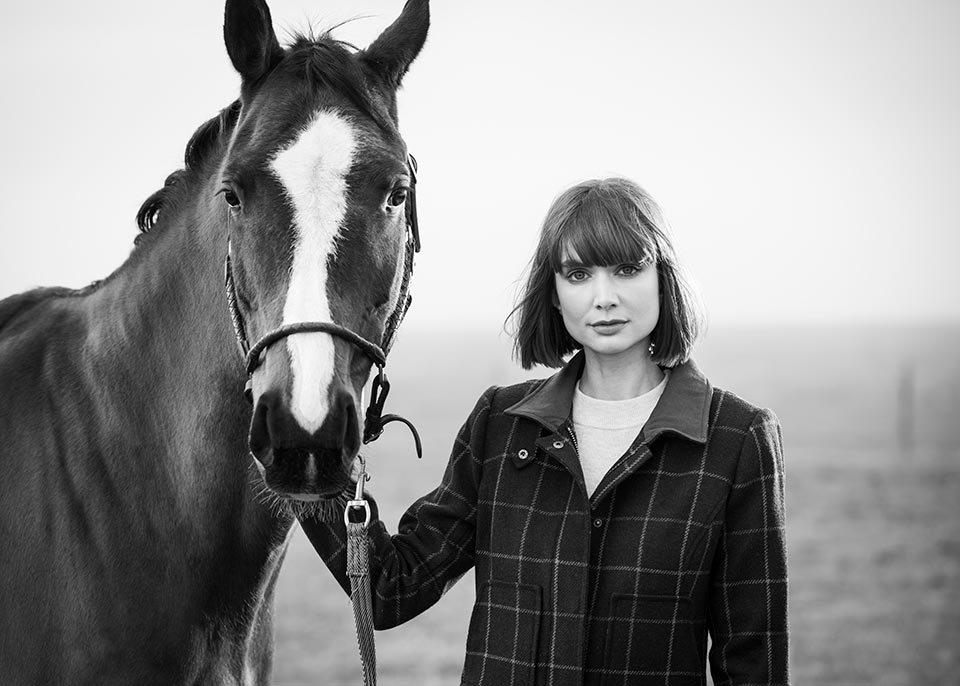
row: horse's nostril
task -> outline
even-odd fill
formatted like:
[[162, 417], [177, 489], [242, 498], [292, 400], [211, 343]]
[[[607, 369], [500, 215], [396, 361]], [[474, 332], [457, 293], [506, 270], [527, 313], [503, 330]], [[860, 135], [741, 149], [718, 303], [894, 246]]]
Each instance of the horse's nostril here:
[[353, 456], [360, 448], [360, 435], [358, 418], [355, 403], [352, 396], [342, 389], [338, 394], [337, 399], [338, 417], [341, 429], [340, 438], [340, 443], [343, 447], [345, 455]]
[[256, 404], [250, 427], [249, 440], [249, 449], [257, 461], [266, 468], [273, 463], [274, 457], [272, 449], [273, 445], [271, 433], [271, 411], [276, 399], [276, 393], [268, 392], [261, 395]]

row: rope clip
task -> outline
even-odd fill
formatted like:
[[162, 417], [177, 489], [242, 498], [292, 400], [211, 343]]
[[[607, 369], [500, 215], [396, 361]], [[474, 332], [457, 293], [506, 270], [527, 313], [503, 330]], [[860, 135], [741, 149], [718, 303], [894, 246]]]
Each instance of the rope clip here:
[[344, 512], [344, 521], [345, 525], [351, 524], [350, 515], [352, 509], [363, 510], [364, 516], [363, 527], [366, 528], [371, 520], [371, 510], [368, 502], [364, 497], [364, 483], [370, 479], [369, 475], [366, 473], [364, 457], [358, 455], [358, 460], [360, 463], [360, 470], [357, 478], [354, 499], [347, 501]]

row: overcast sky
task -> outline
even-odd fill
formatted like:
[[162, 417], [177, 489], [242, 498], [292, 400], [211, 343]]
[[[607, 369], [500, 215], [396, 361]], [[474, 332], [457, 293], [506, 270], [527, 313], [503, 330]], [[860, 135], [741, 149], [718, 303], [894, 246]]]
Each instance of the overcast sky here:
[[[713, 324], [799, 321], [803, 323], [960, 319], [960, 5], [952, 1], [659, 2], [501, 0], [478, 2], [435, 1], [430, 38], [406, 80], [400, 101], [401, 130], [421, 165], [419, 200], [424, 247], [417, 264], [409, 326], [428, 328], [452, 323], [499, 327], [511, 304], [546, 208], [558, 191], [584, 178], [618, 173], [635, 179], [658, 199], [673, 226], [681, 258], [700, 282]], [[4, 4], [0, 14], [0, 89], [3, 99], [0, 156], [0, 297], [37, 285], [81, 286], [116, 269], [132, 247], [135, 211], [181, 162], [184, 145], [196, 127], [236, 97], [239, 82], [222, 47], [222, 4], [208, 0], [35, 1]], [[278, 33], [365, 15], [336, 34], [363, 47], [399, 14], [402, 0], [276, 0], [270, 3]]]

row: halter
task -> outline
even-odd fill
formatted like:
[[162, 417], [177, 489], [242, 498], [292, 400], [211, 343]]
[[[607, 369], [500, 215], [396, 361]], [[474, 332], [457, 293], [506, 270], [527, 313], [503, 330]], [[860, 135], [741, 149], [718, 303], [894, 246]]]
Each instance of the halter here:
[[413, 424], [404, 418], [393, 414], [381, 415], [391, 385], [385, 373], [386, 358], [392, 346], [395, 335], [412, 301], [409, 289], [415, 255], [421, 248], [416, 208], [417, 161], [412, 155], [407, 155], [411, 182], [405, 206], [407, 236], [405, 244], [404, 271], [396, 307], [387, 319], [381, 346], [334, 322], [320, 321], [299, 322], [282, 325], [262, 336], [253, 346], [249, 345], [233, 278], [231, 262], [232, 251], [229, 239], [224, 265], [226, 298], [238, 345], [244, 358], [247, 376], [244, 393], [248, 401], [252, 402], [252, 376], [262, 361], [262, 354], [269, 346], [289, 336], [300, 333], [324, 333], [341, 338], [361, 350], [377, 367], [377, 374], [373, 381], [370, 401], [365, 415], [363, 443], [367, 444], [379, 438], [388, 422], [398, 421], [408, 426], [413, 435], [418, 457], [422, 457], [421, 440]]

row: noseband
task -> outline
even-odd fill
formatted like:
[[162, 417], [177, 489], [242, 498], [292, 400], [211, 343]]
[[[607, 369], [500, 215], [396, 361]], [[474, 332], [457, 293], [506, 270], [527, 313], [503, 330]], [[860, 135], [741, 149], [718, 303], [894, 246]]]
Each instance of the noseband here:
[[252, 376], [262, 361], [262, 353], [273, 344], [291, 335], [302, 333], [324, 333], [341, 338], [361, 350], [377, 367], [377, 374], [373, 381], [370, 401], [365, 414], [363, 443], [367, 444], [379, 438], [388, 423], [398, 421], [408, 426], [413, 435], [418, 457], [422, 457], [421, 440], [413, 424], [404, 418], [393, 414], [383, 415], [382, 410], [391, 386], [385, 373], [386, 359], [397, 331], [412, 301], [409, 289], [415, 255], [421, 248], [416, 206], [417, 161], [409, 154], [408, 163], [411, 182], [405, 205], [406, 231], [404, 270], [396, 307], [387, 319], [381, 345], [377, 345], [349, 329], [331, 321], [311, 321], [286, 324], [270, 331], [250, 346], [239, 306], [231, 265], [231, 251], [229, 239], [224, 266], [226, 297], [238, 345], [243, 356], [248, 377], [244, 391], [247, 400], [252, 402]]

